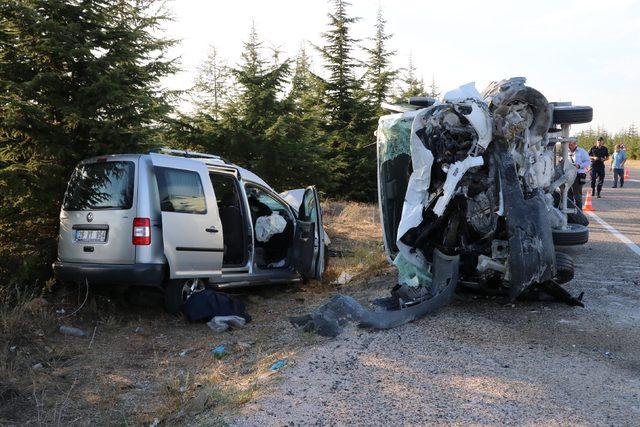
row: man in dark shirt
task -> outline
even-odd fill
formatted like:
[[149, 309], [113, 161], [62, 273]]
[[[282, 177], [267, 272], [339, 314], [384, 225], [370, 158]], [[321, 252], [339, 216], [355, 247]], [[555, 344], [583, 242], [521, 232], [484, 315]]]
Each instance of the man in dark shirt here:
[[[591, 161], [591, 178], [592, 196], [601, 197], [601, 192], [605, 176], [605, 162], [609, 157], [609, 153], [607, 147], [605, 147], [603, 137], [599, 137], [596, 142], [596, 145], [590, 149], [589, 154]], [[596, 179], [597, 181], [597, 187], [596, 184]]]

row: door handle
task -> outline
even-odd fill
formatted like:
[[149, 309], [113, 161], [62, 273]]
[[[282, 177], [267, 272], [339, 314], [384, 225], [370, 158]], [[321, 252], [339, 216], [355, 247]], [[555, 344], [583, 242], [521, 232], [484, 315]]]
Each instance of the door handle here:
[[206, 232], [213, 233], [217, 233], [219, 231], [215, 226], [211, 226], [211, 227], [205, 229]]

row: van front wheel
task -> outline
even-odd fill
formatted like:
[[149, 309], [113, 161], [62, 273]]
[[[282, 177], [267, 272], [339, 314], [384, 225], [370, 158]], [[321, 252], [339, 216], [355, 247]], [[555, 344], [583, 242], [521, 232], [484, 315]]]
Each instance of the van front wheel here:
[[199, 279], [179, 279], [175, 280], [170, 280], [165, 283], [165, 292], [164, 301], [165, 309], [169, 314], [177, 315], [181, 310], [182, 306], [190, 295], [204, 289], [204, 282]]

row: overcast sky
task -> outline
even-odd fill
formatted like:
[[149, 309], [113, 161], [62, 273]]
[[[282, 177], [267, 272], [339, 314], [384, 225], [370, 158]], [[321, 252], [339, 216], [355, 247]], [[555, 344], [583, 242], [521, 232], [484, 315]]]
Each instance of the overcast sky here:
[[[362, 18], [353, 27], [353, 36], [366, 42], [372, 34], [378, 7], [382, 8], [388, 31], [394, 35], [389, 44], [396, 51], [395, 66], [406, 66], [409, 53], [427, 84], [433, 75], [442, 92], [473, 80], [480, 91], [491, 81], [515, 76], [526, 76], [529, 84], [542, 92], [550, 100], [573, 101], [574, 105], [591, 105], [594, 109], [594, 121], [585, 127], [602, 126], [614, 132], [633, 123], [640, 124], [640, 1], [622, 0], [603, 0], [515, 2], [511, 1], [421, 0], [353, 0], [348, 14]], [[182, 40], [171, 53], [181, 58], [182, 71], [165, 82], [170, 88], [185, 89], [192, 85], [196, 68], [206, 56], [209, 46], [214, 45], [232, 66], [236, 64], [253, 20], [265, 47], [276, 47], [293, 58], [304, 41], [321, 44], [321, 32], [326, 30], [331, 4], [325, 0], [225, 0], [173, 0], [170, 6], [175, 21], [166, 26], [167, 35]], [[309, 49], [318, 69], [322, 63], [316, 53]]]

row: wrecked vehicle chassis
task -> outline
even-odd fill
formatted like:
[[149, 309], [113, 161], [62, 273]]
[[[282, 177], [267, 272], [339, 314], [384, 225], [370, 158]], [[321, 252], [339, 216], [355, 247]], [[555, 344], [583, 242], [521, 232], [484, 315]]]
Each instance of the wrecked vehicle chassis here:
[[572, 279], [574, 266], [572, 258], [553, 247], [557, 231], [575, 227], [567, 222], [566, 190], [575, 178], [575, 167], [558, 157], [548, 133], [554, 122], [553, 107], [540, 92], [525, 85], [525, 78], [516, 78], [492, 83], [481, 96], [471, 84], [447, 93], [441, 102], [419, 100], [420, 109], [381, 117], [378, 129], [378, 185], [384, 240], [389, 257], [399, 269], [399, 282], [404, 291], [395, 292], [400, 308], [434, 298], [440, 292], [432, 286], [434, 273], [433, 254], [436, 249], [449, 256], [459, 256], [459, 285], [478, 291], [506, 295], [512, 300], [520, 296], [536, 295], [541, 291], [575, 305], [582, 305], [579, 300], [572, 297], [559, 285]]

